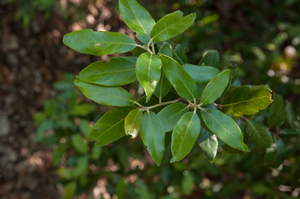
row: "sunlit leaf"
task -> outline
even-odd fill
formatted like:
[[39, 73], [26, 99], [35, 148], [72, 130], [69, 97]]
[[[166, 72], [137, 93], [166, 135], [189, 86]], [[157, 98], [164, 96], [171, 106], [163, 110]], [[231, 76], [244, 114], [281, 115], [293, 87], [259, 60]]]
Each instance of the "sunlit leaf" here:
[[176, 11], [172, 13], [167, 15], [166, 15], [157, 22], [154, 26], [151, 32], [151, 36], [153, 39], [153, 41], [158, 42], [167, 40], [172, 38], [183, 32], [192, 25], [196, 17], [195, 13], [190, 14], [185, 17], [183, 17], [183, 13], [180, 11]]
[[217, 154], [218, 147], [218, 143], [217, 136], [208, 131], [204, 128], [201, 128], [200, 134], [198, 140], [197, 140], [200, 147], [204, 153], [205, 155], [211, 163], [213, 162]]
[[127, 52], [133, 50], [136, 46], [135, 41], [125, 34], [113, 32], [106, 32], [102, 31], [98, 32], [95, 32], [91, 29], [83, 29], [66, 34], [63, 38], [63, 43], [69, 47], [76, 51], [84, 54], [88, 54], [98, 56], [111, 54], [122, 53]]
[[270, 89], [264, 86], [255, 86], [246, 85], [238, 87], [232, 89], [228, 92], [227, 92], [222, 101], [222, 110], [226, 113], [235, 116], [240, 116], [244, 114], [247, 115], [251, 115], [256, 113], [260, 110], [267, 108], [272, 101], [271, 97], [272, 97], [270, 93], [271, 91]]
[[85, 82], [90, 83], [106, 86], [119, 86], [129, 84], [137, 80], [135, 72], [135, 66], [137, 58], [135, 57], [113, 57], [108, 63], [104, 63], [101, 61], [95, 62], [83, 69], [79, 74], [78, 79]]

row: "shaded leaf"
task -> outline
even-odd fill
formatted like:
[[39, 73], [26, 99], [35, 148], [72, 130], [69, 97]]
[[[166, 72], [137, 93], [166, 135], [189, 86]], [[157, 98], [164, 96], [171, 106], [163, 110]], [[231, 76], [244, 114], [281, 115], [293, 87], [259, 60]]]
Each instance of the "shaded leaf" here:
[[103, 63], [102, 61], [98, 61], [91, 64], [82, 70], [77, 77], [80, 80], [85, 82], [90, 83], [106, 86], [119, 86], [129, 84], [133, 82], [137, 81], [135, 70], [134, 66], [135, 66], [137, 58], [135, 57], [114, 57], [107, 63]]
[[180, 161], [181, 160], [190, 152], [194, 145], [199, 135], [201, 126], [200, 124], [200, 120], [196, 112], [186, 112], [180, 119], [176, 124], [172, 133], [171, 151], [173, 156], [170, 162]]
[[279, 132], [279, 134], [280, 136], [285, 138], [298, 137], [300, 135], [300, 131], [298, 128], [297, 130], [293, 129], [281, 129]]
[[260, 110], [267, 108], [272, 101], [270, 91], [271, 93], [271, 90], [265, 86], [255, 86], [246, 85], [238, 87], [232, 89], [228, 92], [227, 92], [222, 101], [222, 110], [226, 113], [235, 116], [240, 116], [244, 114], [247, 115], [251, 115], [256, 113]]
[[167, 106], [159, 112], [157, 116], [159, 117], [163, 125], [165, 133], [166, 132], [172, 131], [175, 125], [178, 121], [184, 114], [188, 112], [188, 107], [186, 104], [180, 103], [175, 103]]
[[135, 41], [125, 34], [113, 32], [106, 32], [102, 31], [98, 32], [95, 32], [91, 29], [83, 29], [66, 34], [63, 38], [63, 43], [69, 47], [76, 51], [84, 54], [88, 54], [98, 56], [112, 54], [120, 53], [124, 53], [133, 50], [136, 46]]
[[160, 54], [160, 56], [162, 63], [163, 72], [178, 94], [182, 97], [186, 99], [193, 100], [196, 98], [198, 90], [195, 81], [189, 75], [180, 65], [180, 64], [171, 58], [167, 56]]
[[279, 138], [277, 138], [277, 141], [272, 144], [271, 147], [267, 148], [265, 154], [264, 160], [266, 165], [270, 165], [277, 168], [277, 167], [281, 166], [280, 165], [285, 159], [287, 151], [286, 150], [286, 146], [284, 142]]
[[130, 111], [134, 109], [134, 107], [120, 107], [113, 109], [108, 112], [99, 119], [93, 127], [90, 133], [88, 138], [91, 142], [91, 140], [97, 140], [96, 146], [103, 146], [108, 144], [124, 136], [125, 135], [124, 124], [125, 117], [127, 116]]
[[219, 138], [228, 145], [232, 147], [233, 148], [243, 151], [248, 152], [250, 151], [247, 146], [243, 142], [243, 135], [239, 127], [231, 117], [230, 117], [218, 110], [206, 110], [202, 109], [201, 114], [203, 120], [205, 124], [209, 129], [212, 133], [216, 134], [218, 138]]
[[217, 69], [220, 58], [220, 56], [218, 52], [219, 51], [213, 50], [209, 50], [211, 51], [208, 51], [205, 55], [200, 61], [198, 64], [200, 66], [209, 66], [216, 67]]
[[87, 153], [88, 151], [88, 146], [85, 142], [83, 137], [79, 134], [75, 134], [71, 136], [72, 145], [73, 145], [76, 151], [82, 154]]
[[247, 120], [246, 123], [245, 129], [245, 133], [249, 135], [250, 136], [250, 140], [254, 142], [257, 145], [263, 148], [266, 148], [271, 146], [273, 140], [271, 134], [266, 126], [260, 123], [253, 120]]
[[150, 111], [151, 112], [148, 112], [144, 113], [142, 121], [141, 133], [141, 137], [143, 141], [145, 146], [147, 146], [147, 150], [148, 150], [155, 163], [159, 166], [162, 160], [164, 154], [165, 146], [165, 135], [162, 123], [156, 114]]
[[158, 54], [163, 54], [167, 56], [172, 57], [172, 50], [169, 44], [167, 43], [166, 43], [159, 49]]
[[79, 158], [77, 162], [77, 164], [74, 170], [74, 177], [77, 177], [75, 178], [86, 175], [87, 174], [89, 169], [88, 160], [89, 160], [88, 157], [84, 157], [86, 156]]
[[146, 101], [150, 101], [149, 100], [155, 90], [157, 84], [160, 79], [161, 73], [161, 61], [157, 55], [148, 53], [142, 53], [144, 54], [140, 55], [137, 61], [136, 66], [136, 74], [138, 79], [140, 83], [143, 87], [147, 96]]
[[139, 132], [140, 132], [142, 120], [142, 115], [143, 115], [141, 110], [137, 109], [136, 109], [134, 110], [133, 110], [126, 116], [125, 121], [125, 133], [126, 135], [130, 135], [133, 137], [131, 138], [136, 138]]
[[57, 169], [57, 172], [60, 177], [65, 180], [71, 180], [73, 177], [73, 171], [68, 168], [64, 167], [59, 167], [61, 168]]
[[92, 104], [79, 104], [81, 105], [74, 106], [71, 111], [72, 114], [76, 116], [86, 116], [93, 112], [94, 111], [96, 107]]
[[287, 120], [289, 125], [291, 126], [289, 127], [296, 129], [300, 129], [300, 121], [298, 120], [296, 115], [294, 111], [291, 103], [289, 102], [288, 101], [285, 108]]
[[88, 135], [91, 129], [90, 122], [88, 120], [80, 119], [80, 122], [78, 128], [79, 126], [79, 129], [84, 136], [87, 137], [88, 137]]
[[163, 72], [161, 75], [161, 77], [158, 83], [154, 92], [154, 95], [157, 96], [157, 97], [162, 99], [163, 98], [167, 95], [170, 90], [172, 86], [171, 84], [165, 76]]
[[273, 103], [271, 106], [267, 122], [267, 124], [269, 128], [273, 128], [281, 126], [282, 124], [285, 120], [285, 112], [284, 101], [281, 95], [274, 93], [273, 96]]
[[72, 199], [75, 194], [77, 185], [76, 182], [69, 182], [65, 187], [64, 192], [62, 198], [65, 199]]
[[228, 83], [229, 80], [230, 70], [225, 70], [217, 75], [209, 81], [209, 82], [204, 89], [201, 98], [200, 103], [204, 105], [207, 104], [209, 104], [213, 102], [221, 96]]
[[60, 161], [66, 150], [66, 144], [64, 143], [60, 143], [55, 149], [53, 153], [53, 166], [55, 166], [59, 165]]
[[209, 81], [214, 77], [220, 72], [219, 70], [213, 67], [207, 66], [203, 66], [201, 67], [197, 65], [187, 64], [186, 64], [182, 66], [187, 73], [192, 77], [197, 84], [200, 83], [205, 83]]
[[194, 186], [194, 178], [191, 172], [189, 172], [185, 175], [184, 175], [181, 183], [181, 187], [183, 194], [188, 196], [192, 193]]
[[74, 83], [85, 96], [96, 102], [100, 104], [112, 106], [130, 106], [134, 104], [135, 100], [132, 95], [131, 95], [124, 89], [120, 87], [106, 87], [88, 83], [81, 81], [77, 79]]
[[204, 128], [201, 128], [200, 134], [198, 139], [197, 140], [200, 147], [201, 148], [205, 155], [211, 163], [213, 162], [217, 154], [218, 147], [218, 143], [217, 136], [208, 131]]
[[185, 17], [183, 17], [183, 13], [180, 11], [176, 11], [172, 13], [167, 15], [166, 15], [157, 22], [154, 26], [151, 32], [151, 36], [153, 40], [153, 41], [158, 42], [167, 40], [172, 38], [183, 32], [192, 25], [196, 17], [195, 13], [190, 14]]
[[174, 56], [173, 56], [176, 61], [180, 63], [184, 64], [188, 63], [188, 58], [183, 47], [181, 46], [183, 45], [177, 44], [175, 50], [175, 52], [173, 52]]
[[147, 10], [143, 7], [135, 0], [119, 0], [119, 7], [122, 18], [127, 25], [130, 29], [137, 33], [136, 36], [139, 40], [145, 44], [147, 44], [150, 40], [150, 33], [155, 23], [154, 19], [151, 16]]

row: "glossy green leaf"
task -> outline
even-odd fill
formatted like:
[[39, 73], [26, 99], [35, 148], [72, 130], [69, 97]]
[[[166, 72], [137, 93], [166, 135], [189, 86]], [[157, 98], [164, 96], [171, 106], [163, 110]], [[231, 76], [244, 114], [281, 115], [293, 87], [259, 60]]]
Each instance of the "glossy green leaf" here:
[[84, 54], [88, 54], [98, 56], [112, 54], [120, 53], [124, 53], [133, 50], [136, 46], [135, 41], [125, 34], [113, 32], [106, 32], [102, 31], [98, 32], [95, 32], [91, 29], [83, 29], [66, 34], [63, 38], [63, 43], [69, 47], [76, 51]]
[[271, 106], [268, 119], [267, 122], [267, 124], [269, 128], [273, 128], [281, 126], [282, 124], [285, 120], [285, 112], [284, 101], [281, 95], [274, 93], [273, 96], [273, 103]]
[[69, 182], [65, 187], [64, 192], [62, 198], [65, 199], [72, 199], [76, 192], [77, 185], [76, 182]]
[[194, 178], [192, 173], [190, 172], [186, 172], [185, 170], [184, 174], [181, 184], [181, 188], [184, 195], [188, 195], [187, 196], [191, 194], [194, 188]]
[[131, 138], [136, 138], [139, 132], [140, 132], [142, 121], [142, 115], [143, 115], [141, 110], [137, 109], [136, 109], [134, 110], [133, 110], [126, 116], [125, 121], [125, 133], [126, 135], [130, 135], [133, 137]]
[[218, 147], [218, 143], [217, 136], [208, 131], [204, 128], [201, 128], [200, 134], [198, 139], [197, 140], [200, 147], [201, 148], [205, 155], [211, 163], [213, 162], [217, 154]]
[[188, 107], [186, 104], [180, 103], [175, 103], [167, 106], [158, 113], [158, 115], [163, 125], [165, 133], [166, 132], [172, 131], [175, 125], [178, 121], [184, 114], [188, 112]]
[[147, 96], [146, 101], [150, 101], [149, 100], [154, 92], [157, 85], [160, 79], [161, 73], [161, 62], [158, 56], [154, 54], [146, 53], [142, 53], [137, 60], [136, 67], [136, 74], [138, 79], [140, 83], [143, 87]]
[[129, 94], [126, 90], [120, 87], [106, 87], [88, 83], [81, 81], [77, 79], [74, 83], [85, 96], [96, 102], [100, 104], [112, 106], [130, 106], [134, 104], [135, 100], [133, 96]]
[[208, 83], [203, 91], [200, 102], [202, 105], [209, 104], [213, 102], [221, 96], [228, 83], [229, 80], [230, 70], [225, 70], [217, 75], [208, 82], [210, 83]]
[[82, 70], [79, 74], [78, 79], [85, 82], [90, 83], [96, 84], [104, 86], [120, 86], [124, 85], [129, 84], [137, 80], [135, 72], [135, 66], [137, 58], [135, 57], [114, 57], [107, 63], [103, 63], [102, 61], [98, 61], [93, 63]]
[[172, 13], [167, 15], [166, 15], [157, 22], [154, 26], [151, 32], [151, 36], [155, 42], [159, 42], [167, 40], [172, 38], [183, 32], [191, 26], [194, 21], [196, 17], [195, 13], [190, 14], [185, 17], [183, 17], [183, 13], [180, 11], [176, 11]]
[[209, 66], [216, 67], [217, 69], [219, 61], [220, 60], [220, 56], [218, 52], [219, 51], [213, 50], [209, 50], [211, 51], [208, 51], [198, 64], [200, 66]]
[[272, 101], [272, 97], [270, 93], [271, 91], [270, 89], [265, 86], [255, 86], [245, 85], [243, 86], [237, 87], [232, 89], [228, 92], [227, 92], [222, 101], [222, 110], [226, 113], [235, 116], [247, 115], [251, 115], [256, 113], [260, 110], [267, 108]]
[[71, 180], [73, 177], [73, 171], [68, 168], [64, 167], [59, 167], [61, 168], [57, 169], [57, 173], [62, 179], [67, 180]]
[[205, 83], [209, 81], [219, 73], [220, 71], [216, 68], [208, 66], [203, 66], [201, 67], [197, 65], [187, 64], [186, 64], [182, 66], [187, 73], [192, 77], [197, 84], [200, 83]]
[[251, 140], [257, 145], [260, 147], [265, 148], [267, 148], [271, 146], [273, 140], [271, 134], [266, 126], [260, 123], [253, 120], [247, 120], [246, 123], [245, 129], [245, 133], [249, 135]]
[[195, 81], [189, 75], [181, 66], [180, 64], [171, 58], [167, 56], [160, 54], [160, 56], [162, 63], [163, 72], [178, 94], [182, 97], [189, 100], [193, 100], [196, 98], [198, 90]]
[[175, 52], [173, 52], [174, 56], [173, 56], [175, 60], [179, 63], [183, 63], [184, 64], [188, 63], [188, 58], [186, 53], [185, 52], [184, 48], [181, 46], [183, 45], [177, 44], [175, 50]]
[[202, 109], [201, 114], [203, 120], [205, 124], [209, 129], [212, 133], [216, 134], [218, 138], [219, 138], [228, 145], [232, 147], [233, 148], [243, 151], [249, 152], [250, 151], [247, 146], [243, 142], [243, 135], [239, 127], [231, 117], [230, 117], [218, 110], [206, 110]]
[[108, 144], [124, 136], [125, 132], [124, 127], [125, 123], [124, 121], [129, 112], [135, 108], [133, 107], [120, 107], [113, 109], [108, 112], [99, 119], [93, 127], [90, 133], [88, 138], [91, 142], [91, 140], [97, 140], [96, 146], [103, 146]]
[[162, 99], [163, 98], [167, 95], [170, 90], [172, 86], [168, 79], [165, 76], [163, 72], [161, 75], [161, 77], [158, 83], [154, 92], [154, 95], [157, 96], [157, 97]]
[[155, 163], [159, 166], [162, 160], [164, 154], [165, 146], [165, 133], [163, 127], [163, 125], [158, 116], [154, 113], [152, 111], [144, 113], [142, 120], [141, 135], [141, 137], [146, 147], [147, 145], [147, 150], [148, 150]]
[[147, 44], [150, 40], [150, 33], [155, 23], [154, 19], [151, 16], [147, 10], [143, 7], [135, 0], [119, 0], [119, 8], [123, 19], [130, 29], [137, 33], [136, 36], [139, 40], [145, 44]]
[[85, 142], [83, 138], [80, 134], [75, 134], [71, 136], [72, 145], [73, 145], [76, 151], [82, 154], [87, 153], [88, 151], [88, 146]]
[[196, 112], [189, 112], [184, 114], [176, 124], [172, 133], [171, 151], [173, 156], [173, 157], [170, 162], [180, 161], [181, 160], [190, 152], [194, 145], [199, 135], [201, 126], [200, 124], [200, 120]]
[[77, 162], [77, 164], [74, 170], [74, 177], [77, 177], [75, 178], [86, 175], [88, 172], [89, 168], [88, 161], [89, 161], [88, 157], [84, 157], [86, 156], [79, 158]]
[[159, 49], [158, 54], [163, 54], [167, 56], [172, 57], [172, 50], [169, 44], [167, 43], [166, 43]]
[[298, 120], [296, 115], [294, 111], [291, 103], [287, 101], [287, 103], [285, 109], [286, 113], [287, 121], [291, 128], [298, 129], [300, 129], [300, 121]]
[[79, 105], [78, 105], [72, 108], [71, 113], [76, 116], [86, 116], [94, 111], [96, 107], [92, 104], [81, 104]]

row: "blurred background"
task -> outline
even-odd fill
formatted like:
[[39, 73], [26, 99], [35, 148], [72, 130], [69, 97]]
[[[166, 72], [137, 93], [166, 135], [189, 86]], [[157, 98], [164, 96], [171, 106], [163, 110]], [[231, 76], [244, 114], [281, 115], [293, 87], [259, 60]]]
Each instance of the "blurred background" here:
[[[213, 165], [209, 163], [199, 147], [195, 146], [189, 156], [180, 162], [169, 164], [171, 153], [168, 147], [161, 167], [157, 167], [149, 156], [141, 140], [125, 137], [105, 147], [96, 147], [86, 139], [89, 129], [108, 109], [85, 99], [76, 89], [73, 84], [74, 78], [84, 67], [97, 60], [109, 61], [109, 56], [98, 57], [77, 53], [65, 46], [62, 42], [63, 35], [72, 31], [88, 28], [97, 31], [111, 31], [125, 33], [134, 39], [134, 34], [123, 22], [119, 12], [117, 0], [0, 0], [0, 183], [0, 199], [33, 199], [76, 198], [80, 199], [117, 198], [169, 199], [184, 198], [219, 198], [256, 199], [295, 198], [299, 196], [298, 181], [300, 174], [299, 150], [288, 154], [281, 165], [264, 165], [262, 158], [262, 150], [248, 154], [230, 153], [220, 149]], [[187, 31], [173, 39], [173, 43], [181, 43], [189, 57], [189, 63], [196, 64], [208, 50], [218, 50], [221, 56], [220, 69], [232, 63], [239, 67], [238, 76], [242, 84], [268, 84], [272, 90], [280, 94], [291, 103], [295, 112], [300, 116], [300, 0], [169, 0], [138, 0], [151, 14], [156, 21], [166, 14], [180, 9], [186, 15], [193, 12], [197, 14], [196, 22]], [[295, 142], [300, 148], [300, 141]]]

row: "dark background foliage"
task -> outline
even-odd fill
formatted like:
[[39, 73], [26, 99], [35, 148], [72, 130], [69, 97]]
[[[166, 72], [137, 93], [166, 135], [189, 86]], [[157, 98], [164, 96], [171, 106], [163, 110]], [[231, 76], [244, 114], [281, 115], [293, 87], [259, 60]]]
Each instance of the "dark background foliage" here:
[[[63, 134], [60, 126], [50, 127], [48, 133], [61, 136], [57, 143], [66, 143], [67, 147], [60, 165], [53, 166], [54, 157], [53, 151], [57, 144], [39, 140], [34, 122], [33, 115], [39, 111], [45, 113], [49, 119], [55, 121], [58, 114], [72, 109], [66, 96], [62, 98], [58, 94], [76, 92], [70, 83], [68, 87], [53, 86], [54, 82], [66, 80], [65, 71], [77, 75], [85, 66], [97, 60], [109, 61], [109, 56], [95, 57], [77, 53], [62, 44], [62, 36], [69, 32], [85, 28], [126, 33], [133, 37], [134, 35], [123, 22], [118, 11], [117, 0], [33, 0], [29, 1], [9, 0], [0, 0], [0, 17], [1, 21], [0, 46], [0, 198], [58, 198], [62, 195], [64, 185], [73, 180], [59, 180], [56, 169], [60, 167], [74, 168], [79, 155], [68, 136], [72, 134], [80, 134], [79, 130], [69, 129]], [[101, 196], [107, 198], [115, 194], [122, 198], [122, 193], [127, 193], [123, 198], [278, 198], [290, 198], [298, 196], [300, 189], [293, 190], [299, 179], [299, 142], [296, 138], [288, 143], [289, 152], [281, 165], [264, 165], [262, 151], [253, 150], [251, 154], [233, 154], [220, 150], [214, 164], [209, 163], [199, 148], [195, 146], [190, 155], [179, 163], [169, 164], [170, 152], [168, 147], [162, 166], [156, 167], [143, 146], [140, 139], [132, 140], [126, 137], [104, 148], [98, 160], [90, 160], [87, 187], [80, 184], [79, 179], [74, 179], [78, 184], [76, 192], [79, 198], [84, 198]], [[178, 9], [187, 14], [195, 11], [197, 16], [195, 23], [189, 30], [172, 40], [183, 45], [191, 63], [196, 64], [208, 50], [215, 49], [220, 52], [222, 68], [230, 64], [236, 64], [240, 69], [238, 75], [242, 84], [268, 84], [272, 90], [280, 94], [291, 103], [295, 112], [300, 116], [300, 27], [299, 22], [300, 0], [269, 0], [265, 1], [255, 0], [246, 1], [208, 0], [140, 0], [139, 2], [150, 12], [156, 21], [166, 14]], [[95, 111], [83, 116], [69, 113], [63, 116], [65, 120], [75, 126], [77, 118], [94, 122], [109, 108], [96, 105]], [[85, 102], [84, 98], [79, 94], [79, 103]], [[137, 92], [135, 87], [131, 87], [131, 92]], [[57, 113], [50, 112], [57, 106]], [[36, 125], [41, 128], [36, 116]], [[44, 102], [48, 97], [53, 100]], [[94, 146], [89, 144], [90, 150]]]

